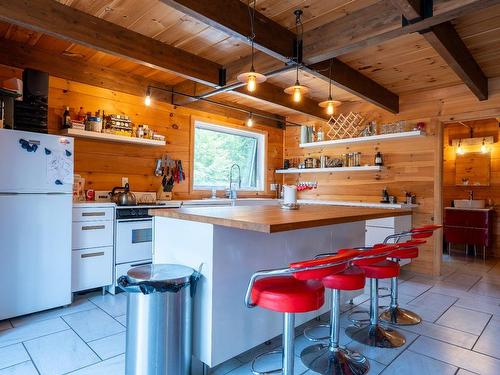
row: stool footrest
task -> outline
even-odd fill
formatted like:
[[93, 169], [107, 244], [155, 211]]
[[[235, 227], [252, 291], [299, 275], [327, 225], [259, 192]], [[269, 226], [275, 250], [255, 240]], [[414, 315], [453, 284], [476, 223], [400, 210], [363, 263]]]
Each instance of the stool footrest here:
[[[348, 314], [348, 319], [352, 322], [354, 326], [358, 327], [362, 327], [368, 325], [370, 322], [370, 315], [369, 311], [363, 310], [359, 310], [357, 311], [353, 311]], [[362, 315], [366, 315], [369, 317], [366, 319], [357, 319], [353, 317], [358, 314]]]
[[[304, 329], [303, 333], [305, 338], [309, 340], [309, 341], [316, 342], [327, 340], [330, 338], [330, 325], [328, 324], [321, 324], [313, 327], [309, 327], [305, 329]], [[327, 334], [324, 336], [315, 336], [311, 334], [313, 330], [317, 330], [318, 329], [327, 329]]]

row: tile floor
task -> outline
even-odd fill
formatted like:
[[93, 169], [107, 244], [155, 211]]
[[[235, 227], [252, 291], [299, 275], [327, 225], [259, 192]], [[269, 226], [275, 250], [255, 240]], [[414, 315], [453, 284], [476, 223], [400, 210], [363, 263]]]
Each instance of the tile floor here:
[[[369, 358], [371, 367], [369, 374], [397, 375], [464, 375], [471, 374], [500, 375], [500, 260], [479, 261], [455, 257], [445, 257], [442, 277], [434, 278], [403, 271], [400, 289], [400, 299], [403, 306], [421, 314], [424, 320], [420, 325], [401, 328], [408, 342], [400, 349], [388, 349], [370, 348], [350, 340], [346, 335], [342, 335], [341, 343], [349, 348], [362, 352]], [[0, 375], [61, 374], [115, 375], [124, 374], [124, 361], [126, 321], [126, 298], [124, 294], [102, 296], [98, 293], [90, 293], [81, 296], [70, 306], [0, 322]], [[269, 345], [262, 345], [210, 370], [210, 374], [225, 375], [251, 374], [249, 361], [258, 353], [280, 346], [280, 338], [274, 338]], [[299, 357], [301, 350], [311, 344], [302, 336], [300, 328], [296, 342], [296, 374], [314, 375], [302, 365]], [[344, 328], [349, 324], [346, 312], [352, 309], [368, 308], [368, 293], [354, 300], [354, 305], [342, 306], [343, 313], [341, 323]], [[279, 365], [279, 355], [268, 357], [259, 367]]]

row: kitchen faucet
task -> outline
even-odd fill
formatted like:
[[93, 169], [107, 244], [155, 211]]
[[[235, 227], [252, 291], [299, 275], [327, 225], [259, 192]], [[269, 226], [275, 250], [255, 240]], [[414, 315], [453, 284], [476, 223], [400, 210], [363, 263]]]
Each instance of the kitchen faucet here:
[[239, 165], [237, 164], [233, 164], [230, 169], [229, 180], [229, 198], [232, 199], [236, 199], [237, 197], [237, 189], [233, 189], [233, 171], [234, 167], [237, 167], [238, 173], [238, 189], [242, 188], [241, 187], [241, 170]]

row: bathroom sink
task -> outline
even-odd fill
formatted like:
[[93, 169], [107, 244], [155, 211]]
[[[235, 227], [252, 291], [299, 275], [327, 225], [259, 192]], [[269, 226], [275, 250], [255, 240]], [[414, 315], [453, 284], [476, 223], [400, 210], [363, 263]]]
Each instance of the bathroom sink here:
[[485, 208], [485, 200], [472, 200], [462, 199], [460, 200], [454, 200], [454, 206], [457, 208], [474, 208], [478, 209]]

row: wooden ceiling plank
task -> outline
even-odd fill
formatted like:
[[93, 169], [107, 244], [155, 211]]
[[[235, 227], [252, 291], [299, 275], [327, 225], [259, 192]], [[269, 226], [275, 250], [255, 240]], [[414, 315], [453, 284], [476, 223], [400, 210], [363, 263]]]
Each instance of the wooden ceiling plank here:
[[[249, 8], [246, 4], [238, 0], [212, 0], [208, 1], [190, 0], [161, 0], [162, 2], [179, 11], [199, 20], [204, 23], [224, 32], [229, 35], [249, 43], [249, 36], [251, 32]], [[260, 50], [282, 61], [286, 61], [294, 56], [294, 52], [295, 34], [257, 11], [256, 10], [254, 27], [255, 35], [254, 43], [256, 49]]]
[[[450, 21], [448, 21], [433, 26], [421, 32], [427, 41], [446, 62], [449, 66], [462, 80], [477, 97], [480, 100], [488, 100], [488, 81], [478, 64]], [[421, 8], [420, 1], [414, 0], [390, 0], [398, 8], [407, 19], [413, 20], [425, 17]]]
[[[359, 97], [392, 113], [399, 113], [399, 97], [395, 94], [360, 73], [338, 59], [333, 59], [332, 66], [332, 79], [337, 86]], [[328, 79], [328, 73], [330, 65], [330, 60], [308, 66], [307, 70], [312, 74], [323, 79]]]
[[396, 8], [391, 1], [381, 1], [368, 7], [358, 10], [340, 18], [304, 33], [304, 61], [309, 64], [315, 63], [355, 51], [370, 46], [380, 44], [404, 35], [424, 30], [444, 22], [482, 10], [495, 5], [500, 4], [500, 0], [442, 0], [434, 8], [434, 15], [419, 21], [403, 27], [401, 20], [401, 11]]
[[0, 0], [0, 20], [18, 25], [111, 54], [119, 56], [156, 69], [174, 72], [184, 77], [215, 86], [219, 85], [219, 73], [220, 65], [177, 48], [165, 44], [104, 20], [52, 0], [30, 0], [20, 1]]

